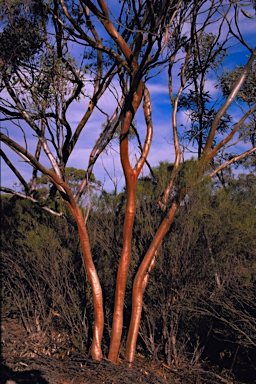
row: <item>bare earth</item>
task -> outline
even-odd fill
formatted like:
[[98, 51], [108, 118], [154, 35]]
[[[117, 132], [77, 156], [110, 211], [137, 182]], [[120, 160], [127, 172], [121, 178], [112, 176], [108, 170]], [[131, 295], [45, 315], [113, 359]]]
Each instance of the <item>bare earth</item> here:
[[189, 384], [198, 384], [239, 383], [234, 381], [231, 377], [225, 376], [225, 372], [220, 375], [216, 373], [203, 370], [200, 366], [191, 368], [185, 366], [177, 368], [168, 366], [160, 361], [155, 362], [137, 354], [136, 360], [132, 366], [131, 366], [120, 357], [119, 364], [114, 365], [105, 358], [100, 362], [93, 361], [88, 357], [73, 351], [68, 350], [56, 353], [50, 356], [44, 345], [40, 350], [40, 343], [38, 338], [32, 338], [27, 335], [16, 319], [2, 321], [1, 331], [2, 349], [0, 384], [115, 384], [135, 384], [139, 383], [164, 384], [172, 383]]

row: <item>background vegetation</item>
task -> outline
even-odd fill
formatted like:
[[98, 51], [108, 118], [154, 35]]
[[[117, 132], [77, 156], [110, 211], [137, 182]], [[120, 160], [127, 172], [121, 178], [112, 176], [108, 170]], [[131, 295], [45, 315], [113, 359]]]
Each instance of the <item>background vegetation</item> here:
[[[256, 320], [255, 296], [256, 290], [255, 234], [256, 228], [255, 202], [256, 198], [256, 175], [240, 173], [236, 178], [229, 176], [226, 188], [209, 180], [199, 185], [182, 205], [181, 209], [158, 251], [158, 263], [150, 275], [150, 283], [145, 295], [138, 345], [139, 354], [163, 360], [170, 366], [180, 367], [184, 365], [195, 366], [207, 364], [215, 366], [218, 372], [224, 370], [248, 380], [255, 374]], [[73, 225], [38, 208], [30, 202], [14, 197], [1, 196], [2, 236], [2, 265], [3, 303], [2, 313], [5, 318], [18, 317], [22, 322], [28, 334], [36, 336], [38, 341], [34, 348], [39, 353], [57, 357], [70, 353], [74, 348], [87, 353], [92, 333], [90, 326], [93, 316], [90, 285], [87, 281], [81, 260], [79, 240]], [[93, 205], [88, 221], [92, 247], [92, 255], [102, 283], [106, 324], [103, 350], [106, 356], [111, 330], [115, 279], [122, 238], [121, 224], [124, 213], [124, 194], [108, 193], [103, 190], [94, 194], [92, 198]], [[154, 178], [146, 177], [139, 180], [136, 194], [138, 213], [134, 227], [134, 238], [132, 246], [133, 261], [128, 279], [124, 319], [124, 334], [127, 330], [131, 309], [131, 293], [132, 281], [140, 260], [140, 255], [144, 253], [159, 222], [159, 208], [156, 202], [161, 186], [155, 181], [164, 179], [172, 167], [169, 163], [162, 163], [154, 170]]]

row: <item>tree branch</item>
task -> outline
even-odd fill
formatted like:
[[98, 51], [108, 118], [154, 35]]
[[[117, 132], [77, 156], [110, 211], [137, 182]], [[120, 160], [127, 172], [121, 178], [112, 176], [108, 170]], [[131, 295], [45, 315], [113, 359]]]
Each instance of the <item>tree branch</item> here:
[[0, 149], [0, 154], [4, 160], [11, 170], [19, 180], [23, 186], [27, 194], [29, 192], [29, 188], [27, 183], [15, 166], [14, 166], [3, 151], [4, 150]]
[[48, 207], [43, 205], [37, 200], [31, 196], [25, 195], [20, 192], [18, 192], [6, 187], [0, 186], [0, 191], [17, 196], [23, 199], [29, 200], [37, 205], [42, 209], [52, 214], [53, 215], [60, 217], [65, 217], [63, 218], [67, 219], [65, 215], [62, 213], [57, 212]]
[[236, 162], [248, 156], [254, 152], [256, 151], [256, 147], [254, 147], [247, 151], [237, 156], [236, 156], [229, 160], [225, 162], [218, 167], [212, 172], [208, 175], [208, 176], [212, 177], [218, 173], [219, 171]]
[[209, 154], [209, 158], [211, 159], [214, 158], [214, 157], [218, 151], [220, 149], [228, 142], [233, 138], [235, 134], [243, 123], [252, 113], [256, 111], [256, 106], [255, 106], [245, 113], [243, 117], [236, 123], [228, 136], [215, 146]]
[[238, 93], [242, 85], [243, 84], [255, 58], [256, 54], [256, 50], [254, 50], [242, 71], [241, 74], [237, 80], [235, 84], [233, 89], [229, 95], [226, 100], [217, 113], [212, 124], [207, 140], [207, 141], [202, 154], [202, 157], [207, 158], [209, 159], [209, 155], [211, 148], [216, 132], [218, 125], [220, 120], [223, 116], [234, 100]]
[[144, 115], [147, 128], [147, 132], [142, 151], [140, 158], [134, 168], [136, 171], [138, 175], [139, 175], [142, 168], [147, 158], [152, 140], [153, 134], [153, 128], [151, 112], [151, 104], [150, 95], [148, 90], [146, 86], [144, 86], [144, 92], [143, 90], [144, 96], [144, 106], [143, 104], [144, 111]]

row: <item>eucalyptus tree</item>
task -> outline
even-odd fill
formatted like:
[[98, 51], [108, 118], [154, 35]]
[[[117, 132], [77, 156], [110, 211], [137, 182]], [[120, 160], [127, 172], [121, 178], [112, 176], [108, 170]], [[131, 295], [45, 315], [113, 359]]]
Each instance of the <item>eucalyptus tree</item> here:
[[[108, 358], [113, 362], [117, 362], [123, 328], [123, 310], [127, 276], [131, 259], [131, 249], [134, 219], [136, 212], [136, 183], [141, 171], [147, 160], [153, 136], [152, 107], [147, 82], [161, 72], [168, 72], [166, 83], [169, 91], [172, 114], [171, 128], [175, 158], [168, 182], [159, 201], [162, 220], [139, 267], [133, 283], [132, 311], [125, 358], [132, 363], [134, 359], [142, 309], [143, 295], [157, 256], [157, 249], [171, 225], [180, 205], [192, 187], [206, 175], [212, 176], [237, 160], [248, 156], [255, 151], [255, 146], [225, 161], [212, 171], [208, 168], [218, 153], [236, 142], [236, 134], [241, 125], [256, 108], [251, 106], [234, 125], [230, 125], [223, 138], [216, 139], [220, 122], [237, 95], [255, 59], [255, 52], [245, 41], [239, 29], [239, 24], [230, 17], [239, 13], [241, 6], [224, 0], [217, 0], [210, 3], [204, 0], [195, 2], [178, 0], [172, 1], [147, 0], [143, 2], [130, 0], [109, 4], [104, 0], [70, 0], [25, 0], [21, 2], [4, 1], [0, 9], [4, 27], [0, 34], [1, 56], [1, 120], [5, 125], [0, 137], [4, 144], [2, 154], [4, 160], [23, 186], [24, 192], [23, 197], [35, 201], [34, 192], [37, 187], [37, 171], [41, 172], [52, 183], [51, 196], [59, 194], [72, 214], [77, 226], [82, 249], [85, 268], [92, 287], [95, 317], [91, 351], [93, 359], [100, 360], [102, 356], [101, 343], [104, 325], [103, 299], [101, 286], [91, 253], [90, 242], [84, 217], [79, 205], [79, 201], [88, 184], [95, 163], [113, 137], [116, 130], [120, 128], [119, 148], [126, 189], [126, 207], [123, 226], [123, 243], [117, 274], [111, 339]], [[181, 142], [184, 136], [176, 121], [180, 97], [193, 82], [191, 71], [195, 65], [194, 58], [198, 59], [198, 72], [207, 70], [216, 61], [215, 49], [220, 54], [227, 45], [230, 36], [246, 48], [250, 56], [227, 98], [216, 113], [200, 148], [200, 159], [194, 163], [193, 174], [187, 183], [183, 180], [186, 173], [181, 165], [182, 159]], [[86, 149], [82, 133], [95, 133], [89, 123], [98, 111], [105, 115], [105, 125], [92, 146], [84, 178], [75, 191], [66, 176], [65, 169], [70, 158], [80, 143]], [[203, 36], [212, 28], [217, 29], [217, 36], [213, 38], [208, 55], [201, 62], [198, 47], [199, 36]], [[10, 149], [32, 167], [32, 183], [27, 182], [16, 164], [9, 156]], [[144, 112], [146, 137], [141, 138], [141, 127], [134, 127], [135, 116], [140, 109]], [[134, 162], [131, 157], [129, 145], [131, 129], [135, 133], [138, 143], [138, 152]], [[112, 94], [113, 106], [110, 114], [101, 108], [101, 97], [108, 92]], [[72, 106], [79, 102], [84, 106], [83, 116], [76, 122], [72, 117]], [[2, 191], [21, 195], [20, 191], [1, 186]], [[8, 43], [11, 39], [13, 47], [10, 52]], [[61, 212], [50, 211], [61, 217]]]

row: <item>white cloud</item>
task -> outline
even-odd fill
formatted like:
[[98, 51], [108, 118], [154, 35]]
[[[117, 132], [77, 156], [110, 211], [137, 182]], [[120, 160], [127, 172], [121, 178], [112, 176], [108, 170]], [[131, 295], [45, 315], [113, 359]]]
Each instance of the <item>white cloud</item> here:
[[169, 96], [169, 94], [167, 84], [162, 83], [150, 83], [147, 85], [151, 96], [152, 97], [161, 95], [162, 96]]

